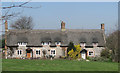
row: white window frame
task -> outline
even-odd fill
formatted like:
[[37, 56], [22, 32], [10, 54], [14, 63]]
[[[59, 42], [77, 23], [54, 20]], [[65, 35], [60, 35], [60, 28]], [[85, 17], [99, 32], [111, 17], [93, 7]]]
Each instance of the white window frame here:
[[[40, 55], [41, 55], [41, 50], [40, 49], [36, 49], [36, 52], [37, 52], [38, 50], [38, 54], [36, 53], [36, 55]], [[39, 54], [39, 53], [40, 53], [40, 54]]]
[[[17, 50], [17, 55], [20, 55], [22, 55], [22, 50], [19, 50]], [[20, 51], [21, 51], [21, 54], [20, 53]], [[19, 53], [18, 54], [18, 52], [19, 52]]]
[[51, 45], [51, 43], [49, 42], [43, 42], [40, 44], [45, 45]]
[[93, 43], [93, 46], [96, 47], [98, 46], [98, 43]]
[[44, 42], [41, 42], [41, 45], [44, 45]]
[[51, 45], [51, 42], [48, 42], [48, 45]]
[[79, 43], [81, 44], [79, 45], [84, 47], [86, 44], [87, 43]]
[[[55, 49], [51, 49], [50, 51], [50, 55], [56, 55], [56, 50]], [[51, 54], [51, 51], [55, 51], [55, 54]]]
[[44, 45], [48, 45], [48, 43], [46, 42], [44, 42]]
[[28, 44], [25, 42], [18, 42], [18, 46], [26, 46]]
[[[94, 56], [94, 52], [94, 51], [89, 51], [88, 50], [88, 54], [89, 56]], [[89, 52], [93, 52], [93, 54], [91, 55], [89, 55], [91, 53]]]
[[61, 45], [61, 42], [55, 42], [55, 45]]

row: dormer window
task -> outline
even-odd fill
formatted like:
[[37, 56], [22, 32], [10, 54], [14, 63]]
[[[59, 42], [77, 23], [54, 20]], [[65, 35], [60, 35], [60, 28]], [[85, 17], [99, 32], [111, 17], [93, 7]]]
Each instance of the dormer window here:
[[26, 46], [28, 44], [25, 42], [18, 42], [18, 46]]
[[98, 46], [98, 42], [93, 42], [93, 46], [96, 47]]
[[41, 45], [44, 45], [44, 42], [41, 42]]
[[44, 45], [48, 45], [48, 42], [44, 42]]
[[49, 40], [48, 45], [51, 45], [51, 41], [50, 42]]
[[83, 47], [87, 44], [85, 42], [81, 42], [80, 45], [81, 46]]
[[18, 42], [18, 45], [22, 45], [22, 43], [20, 42]]
[[23, 42], [22, 45], [26, 45], [28, 44]]
[[98, 39], [95, 37], [94, 36], [92, 43], [93, 43], [93, 47], [97, 47], [98, 45]]
[[41, 42], [41, 45], [51, 45], [51, 42]]
[[56, 40], [55, 45], [61, 45], [61, 41], [57, 41]]

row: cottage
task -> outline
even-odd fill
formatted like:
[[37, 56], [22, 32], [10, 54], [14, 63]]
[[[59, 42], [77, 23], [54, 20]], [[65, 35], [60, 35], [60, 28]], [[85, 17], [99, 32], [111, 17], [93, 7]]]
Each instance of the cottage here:
[[61, 24], [61, 29], [51, 30], [45, 30], [47, 29], [39, 30], [11, 30], [5, 29], [9, 31], [7, 31], [7, 37], [6, 41], [7, 49], [8, 50], [12, 52], [11, 57], [14, 58], [37, 58], [48, 57], [52, 55], [53, 56], [56, 58], [59, 58], [61, 56], [66, 56], [67, 54], [67, 48], [70, 41], [71, 43], [71, 41], [76, 45], [80, 44], [81, 48], [82, 48], [81, 53], [83, 59], [86, 59], [86, 56], [93, 57], [100, 56], [100, 54], [101, 50], [105, 48], [105, 39], [104, 28], [104, 24], [101, 24], [101, 29], [65, 29], [65, 24], [63, 21]]

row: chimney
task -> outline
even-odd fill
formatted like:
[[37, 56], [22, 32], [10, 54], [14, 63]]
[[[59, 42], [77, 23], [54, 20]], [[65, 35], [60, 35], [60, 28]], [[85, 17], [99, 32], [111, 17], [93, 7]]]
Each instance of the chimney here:
[[8, 26], [7, 19], [5, 22], [5, 57], [7, 60], [7, 36]]
[[62, 21], [61, 24], [61, 30], [64, 31], [65, 31], [65, 22]]
[[9, 31], [8, 30], [8, 24], [6, 19], [5, 24], [5, 32]]
[[101, 24], [101, 29], [104, 30], [104, 23]]

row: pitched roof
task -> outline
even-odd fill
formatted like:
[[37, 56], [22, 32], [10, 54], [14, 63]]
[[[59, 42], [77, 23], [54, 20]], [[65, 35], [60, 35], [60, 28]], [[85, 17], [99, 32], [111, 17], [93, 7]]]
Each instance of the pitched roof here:
[[57, 41], [61, 41], [62, 45], [61, 43], [61, 46], [68, 46], [69, 42], [71, 42], [71, 41], [76, 45], [80, 43], [81, 42], [86, 42], [86, 46], [92, 46], [93, 41], [94, 42], [98, 42], [98, 46], [104, 46], [105, 43], [103, 33], [104, 35], [104, 31], [100, 29], [66, 29], [65, 31], [57, 30], [9, 30], [7, 36], [7, 45], [9, 46], [13, 46], [17, 45], [18, 42], [26, 42], [29, 44], [27, 45], [34, 46], [41, 46], [41, 42], [47, 42], [51, 41], [51, 45], [55, 45], [56, 40]]

